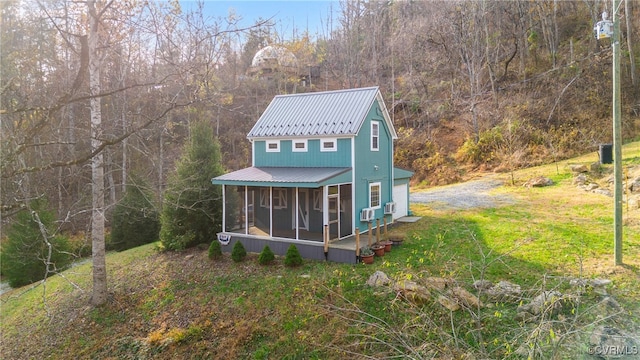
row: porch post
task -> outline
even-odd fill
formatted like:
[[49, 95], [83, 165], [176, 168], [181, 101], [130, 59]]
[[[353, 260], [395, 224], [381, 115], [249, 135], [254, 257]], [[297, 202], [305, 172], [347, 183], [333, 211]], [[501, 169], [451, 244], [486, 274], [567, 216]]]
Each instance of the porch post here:
[[248, 187], [249, 186], [245, 185], [245, 190], [244, 194], [245, 200], [244, 200], [245, 226], [245, 235], [248, 235], [249, 233], [248, 225], [249, 223], [248, 216], [249, 218], [248, 205]]
[[226, 187], [223, 183], [222, 185], [222, 202], [223, 206], [222, 221], [222, 232], [226, 232]]
[[273, 237], [273, 187], [269, 187], [269, 215], [270, 219], [269, 230], [269, 236], [272, 237]]
[[328, 185], [324, 185], [326, 186], [323, 186], [323, 191], [322, 196], [323, 196], [322, 200], [323, 204], [323, 223], [324, 225], [328, 225], [329, 220], [328, 205]]
[[294, 220], [295, 226], [295, 237], [297, 241], [299, 238], [299, 212], [299, 191], [298, 187], [295, 187], [295, 203], [294, 212], [295, 222]]
[[324, 245], [324, 249], [325, 259], [326, 259], [328, 255], [329, 241], [330, 236], [329, 231], [329, 225], [327, 224], [328, 225], [324, 225], [323, 238]]

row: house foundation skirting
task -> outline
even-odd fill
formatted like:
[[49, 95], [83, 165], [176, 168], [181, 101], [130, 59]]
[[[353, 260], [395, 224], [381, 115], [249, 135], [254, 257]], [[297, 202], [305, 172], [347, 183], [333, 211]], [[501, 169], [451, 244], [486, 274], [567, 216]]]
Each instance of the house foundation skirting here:
[[241, 242], [247, 252], [260, 253], [263, 249], [265, 245], [268, 245], [274, 254], [281, 256], [285, 255], [290, 245], [295, 244], [303, 259], [326, 260], [341, 263], [346, 263], [353, 264], [357, 263], [357, 257], [354, 249], [350, 249], [338, 248], [329, 246], [326, 256], [324, 250], [324, 244], [321, 242], [289, 239], [285, 238], [263, 237], [225, 232], [217, 234], [219, 239], [224, 239], [221, 243], [221, 247], [223, 252], [231, 253], [232, 249], [236, 242]]

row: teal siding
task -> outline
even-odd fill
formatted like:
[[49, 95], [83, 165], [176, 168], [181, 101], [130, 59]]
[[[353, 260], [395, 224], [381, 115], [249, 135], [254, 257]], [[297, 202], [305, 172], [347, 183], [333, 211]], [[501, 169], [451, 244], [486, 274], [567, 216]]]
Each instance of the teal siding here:
[[[384, 204], [391, 201], [393, 193], [392, 147], [393, 143], [392, 135], [383, 118], [376, 110], [378, 105], [376, 100], [370, 110], [355, 140], [355, 177], [354, 189], [356, 189], [355, 208], [357, 217], [356, 226], [362, 230], [367, 228], [367, 224], [363, 222], [359, 222], [360, 211], [369, 206], [369, 183], [381, 182], [381, 207], [375, 211], [375, 218], [382, 220], [384, 213]], [[371, 151], [371, 121], [377, 121], [379, 124], [379, 151]]]
[[280, 140], [280, 152], [266, 152], [266, 144], [265, 140], [258, 140], [254, 141], [255, 157], [254, 166], [259, 167], [351, 167], [351, 155], [350, 146], [351, 140], [348, 138], [339, 138], [337, 141], [337, 151], [331, 152], [320, 152], [320, 139], [309, 139], [307, 143], [307, 152], [292, 152], [292, 140]]

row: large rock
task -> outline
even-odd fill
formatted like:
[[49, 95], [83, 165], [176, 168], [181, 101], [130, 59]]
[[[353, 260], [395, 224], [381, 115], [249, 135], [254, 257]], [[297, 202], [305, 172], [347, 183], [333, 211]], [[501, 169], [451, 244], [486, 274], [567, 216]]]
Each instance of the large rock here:
[[476, 280], [472, 285], [474, 288], [475, 289], [479, 291], [485, 291], [493, 287], [494, 286], [492, 282], [488, 280]]
[[367, 285], [374, 287], [377, 287], [389, 285], [391, 282], [391, 280], [384, 272], [380, 271], [376, 271], [375, 273], [371, 275], [367, 281]]
[[555, 316], [561, 313], [569, 312], [571, 308], [575, 307], [574, 299], [569, 296], [566, 296], [555, 290], [547, 290], [549, 291], [544, 291], [533, 299], [530, 303], [522, 305], [517, 308], [517, 317], [525, 321], [532, 318], [541, 316], [550, 317]]
[[507, 281], [501, 281], [486, 291], [491, 300], [501, 302], [507, 301], [512, 302], [519, 302], [521, 298], [522, 291], [520, 286]]
[[614, 196], [613, 195], [613, 194], [610, 190], [602, 188], [599, 188], [594, 190], [593, 189], [592, 193], [598, 194], [610, 197]]
[[640, 209], [640, 196], [636, 196], [630, 196], [628, 202], [629, 209], [632, 210]]
[[416, 283], [408, 280], [401, 280], [393, 284], [393, 290], [400, 295], [406, 299], [414, 303], [419, 304], [424, 304], [431, 298], [431, 294], [427, 288]]
[[599, 188], [599, 185], [596, 183], [592, 183], [584, 185], [583, 190], [591, 192]]
[[548, 186], [553, 185], [553, 181], [549, 178], [542, 176], [538, 176], [540, 177], [533, 178], [527, 181], [523, 186], [528, 187], [544, 187]]
[[629, 191], [633, 193], [640, 193], [640, 177], [636, 177], [636, 178], [630, 181], [628, 187]]
[[574, 178], [573, 183], [575, 185], [586, 185], [588, 181], [586, 174], [580, 173]]
[[573, 165], [569, 165], [569, 167], [572, 172], [581, 173], [585, 173], [589, 171], [589, 169], [586, 165], [582, 164], [571, 164]]
[[463, 306], [473, 308], [478, 308], [483, 306], [482, 302], [475, 296], [462, 287], [457, 286], [452, 288], [451, 288], [449, 292], [452, 297]]
[[451, 279], [444, 278], [438, 277], [428, 277], [424, 279], [424, 281], [425, 285], [428, 289], [440, 292], [444, 292], [447, 287], [453, 284], [453, 280]]
[[605, 296], [597, 305], [597, 316], [600, 318], [607, 317], [611, 317], [619, 315], [623, 315], [622, 308], [620, 304], [611, 296]]
[[453, 312], [457, 311], [461, 308], [457, 301], [451, 299], [443, 295], [439, 295], [437, 300], [442, 306]]
[[624, 331], [611, 326], [601, 325], [594, 329], [589, 339], [589, 346], [588, 351], [590, 355], [596, 356], [602, 359], [638, 359], [640, 356], [640, 341]]

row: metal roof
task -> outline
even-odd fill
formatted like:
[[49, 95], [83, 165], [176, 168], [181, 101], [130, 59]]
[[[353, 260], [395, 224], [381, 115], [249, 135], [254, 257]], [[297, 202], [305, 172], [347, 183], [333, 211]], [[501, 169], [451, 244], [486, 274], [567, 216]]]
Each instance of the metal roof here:
[[382, 115], [388, 123], [393, 138], [397, 138], [378, 87], [362, 88], [321, 92], [283, 95], [279, 95], [274, 98], [247, 136], [249, 138], [327, 136], [356, 135], [363, 123], [373, 103], [377, 98], [382, 109]]
[[412, 171], [396, 167], [394, 167], [394, 179], [401, 179], [410, 178], [413, 176], [414, 172]]
[[310, 168], [284, 167], [249, 167], [222, 175], [212, 179], [212, 184], [237, 185], [261, 186], [296, 187], [317, 187], [327, 185], [329, 181], [340, 175], [346, 174], [350, 180], [350, 172], [351, 168], [339, 167], [314, 167]]

